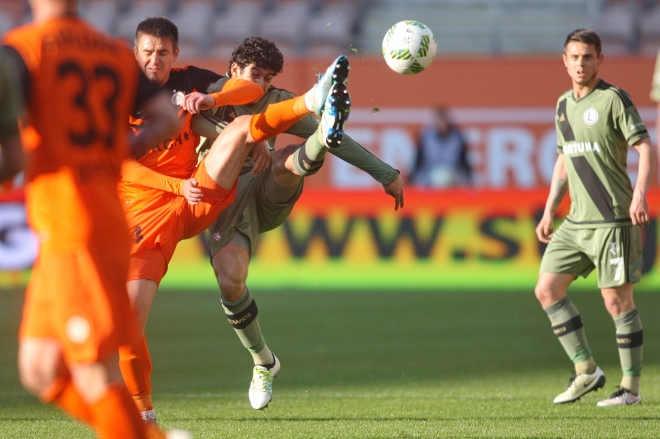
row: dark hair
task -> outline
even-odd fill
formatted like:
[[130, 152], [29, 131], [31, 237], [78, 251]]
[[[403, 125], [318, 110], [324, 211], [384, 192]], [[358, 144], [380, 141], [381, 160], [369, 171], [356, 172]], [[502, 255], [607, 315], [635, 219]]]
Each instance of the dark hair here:
[[569, 34], [566, 39], [564, 46], [564, 50], [570, 42], [578, 42], [586, 44], [592, 45], [596, 48], [597, 55], [600, 55], [602, 49], [600, 37], [594, 31], [587, 29], [577, 29]]
[[142, 34], [145, 34], [159, 38], [170, 38], [173, 44], [173, 48], [175, 52], [178, 47], [179, 36], [177, 26], [170, 20], [164, 17], [152, 17], [146, 19], [138, 24], [135, 39], [135, 45], [137, 48], [139, 39]]
[[272, 70], [276, 75], [282, 72], [283, 68], [283, 55], [277, 47], [274, 42], [264, 38], [258, 37], [250, 37], [243, 40], [234, 50], [229, 61], [229, 66], [228, 71], [230, 71], [233, 63], [237, 63], [241, 70], [253, 63], [259, 68]]

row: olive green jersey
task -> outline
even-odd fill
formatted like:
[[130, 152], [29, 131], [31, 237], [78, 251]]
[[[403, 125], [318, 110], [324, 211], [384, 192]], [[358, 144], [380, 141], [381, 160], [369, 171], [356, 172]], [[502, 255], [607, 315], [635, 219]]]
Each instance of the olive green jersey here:
[[572, 90], [565, 92], [557, 101], [556, 124], [559, 153], [564, 154], [571, 202], [571, 206], [566, 225], [579, 228], [588, 228], [611, 227], [631, 223], [629, 212], [633, 190], [626, 170], [628, 146], [650, 136], [628, 94], [621, 89], [600, 80], [595, 88], [585, 96], [576, 100]]
[[[218, 107], [195, 115], [192, 120], [192, 127], [195, 132], [208, 139], [214, 140], [225, 126], [235, 118], [242, 115], [249, 115], [263, 112], [269, 104], [284, 101], [296, 96], [291, 92], [271, 86], [260, 100], [252, 104], [240, 106], [228, 106]], [[398, 177], [399, 172], [376, 157], [348, 136], [344, 136], [341, 146], [328, 150], [333, 154], [345, 161], [363, 170], [372, 176], [375, 180], [384, 185], [391, 183]], [[293, 125], [284, 132], [306, 139], [316, 131], [319, 123], [313, 116], [309, 115]], [[274, 138], [268, 141], [272, 151], [275, 142]], [[202, 148], [201, 154], [211, 145], [207, 142]], [[208, 89], [209, 93], [217, 91], [212, 86]]]
[[652, 84], [650, 96], [652, 101], [660, 103], [660, 50], [657, 55]]
[[4, 50], [0, 48], [0, 138], [7, 136], [18, 134], [18, 125], [17, 120], [22, 108], [22, 100], [20, 94], [20, 88], [16, 85], [18, 84], [15, 69], [11, 59]]

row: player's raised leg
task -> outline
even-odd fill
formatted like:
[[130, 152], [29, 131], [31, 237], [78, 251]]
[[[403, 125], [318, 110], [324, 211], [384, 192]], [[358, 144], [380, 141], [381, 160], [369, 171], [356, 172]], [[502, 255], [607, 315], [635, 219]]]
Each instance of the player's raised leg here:
[[[269, 139], [283, 132], [304, 117], [312, 113], [321, 116], [328, 100], [332, 101], [329, 108], [334, 114], [326, 122], [327, 143], [338, 145], [343, 135], [343, 122], [338, 122], [339, 119], [347, 117], [346, 105], [341, 103], [348, 94], [345, 90], [349, 69], [348, 59], [342, 55], [337, 58], [320, 77], [318, 82], [305, 94], [289, 100], [272, 104], [262, 113], [250, 116], [241, 116], [228, 125], [214, 143], [205, 159], [205, 166], [209, 175], [223, 189], [228, 190], [232, 188], [247, 156], [255, 144]], [[334, 95], [330, 93], [336, 83], [345, 91], [335, 90]]]

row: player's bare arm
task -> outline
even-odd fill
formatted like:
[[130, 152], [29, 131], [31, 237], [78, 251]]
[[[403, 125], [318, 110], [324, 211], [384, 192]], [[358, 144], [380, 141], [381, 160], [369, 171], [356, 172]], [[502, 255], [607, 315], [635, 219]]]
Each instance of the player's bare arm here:
[[399, 207], [404, 208], [404, 194], [403, 187], [404, 185], [402, 177], [400, 175], [391, 182], [387, 184], [383, 185], [384, 189], [386, 193], [394, 198], [395, 204], [395, 212]]
[[257, 175], [265, 171], [269, 167], [272, 160], [272, 155], [268, 146], [267, 142], [261, 142], [256, 144], [255, 144], [252, 150], [252, 155], [249, 164], [251, 167], [251, 172], [253, 175]]
[[544, 243], [548, 243], [552, 237], [553, 233], [553, 222], [554, 216], [566, 193], [568, 188], [567, 173], [565, 166], [565, 158], [563, 154], [559, 154], [553, 172], [550, 192], [546, 204], [543, 215], [536, 229], [536, 233], [539, 240]]
[[657, 154], [656, 147], [648, 137], [637, 142], [633, 146], [639, 153], [638, 177], [636, 183], [630, 208], [630, 213], [631, 219], [634, 225], [644, 225], [650, 223], [650, 218], [647, 199], [647, 192], [655, 171], [657, 160]]

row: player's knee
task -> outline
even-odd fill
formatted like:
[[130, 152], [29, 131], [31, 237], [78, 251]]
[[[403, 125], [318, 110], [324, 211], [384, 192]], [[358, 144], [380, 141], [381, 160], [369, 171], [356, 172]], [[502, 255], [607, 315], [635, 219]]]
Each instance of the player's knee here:
[[543, 282], [538, 282], [535, 288], [534, 292], [537, 299], [540, 303], [544, 307], [548, 305], [552, 302], [552, 298], [553, 294], [549, 285]]
[[225, 301], [231, 302], [235, 301], [239, 299], [243, 293], [245, 289], [245, 279], [239, 276], [220, 273], [217, 277], [218, 284], [220, 288], [222, 296]]

